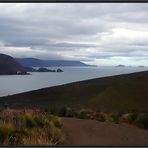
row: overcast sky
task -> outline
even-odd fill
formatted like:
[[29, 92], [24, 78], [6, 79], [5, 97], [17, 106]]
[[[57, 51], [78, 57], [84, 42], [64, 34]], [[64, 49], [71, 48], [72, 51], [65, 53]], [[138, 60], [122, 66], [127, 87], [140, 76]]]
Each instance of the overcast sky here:
[[116, 65], [121, 64], [134, 66], [140, 65], [144, 65], [148, 66], [148, 4], [137, 3], [82, 3], [43, 3], [45, 4], [37, 3], [24, 3], [16, 3], [11, 4], [7, 3], [0, 3], [0, 52], [16, 57], [34, 57], [44, 59], [54, 59], [79, 60], [90, 64], [105, 65]]

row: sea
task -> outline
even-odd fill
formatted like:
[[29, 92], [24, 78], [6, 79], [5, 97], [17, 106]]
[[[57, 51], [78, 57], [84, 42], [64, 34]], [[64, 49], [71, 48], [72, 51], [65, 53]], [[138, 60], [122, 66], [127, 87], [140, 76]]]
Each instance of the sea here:
[[31, 72], [31, 75], [1, 75], [0, 78], [0, 97], [5, 96], [16, 94], [33, 90], [60, 85], [69, 83], [74, 82], [91, 79], [96, 78], [104, 77], [109, 76], [122, 74], [126, 74], [136, 72], [144, 71], [148, 70], [148, 67], [121, 67], [103, 66], [97, 67], [51, 67], [48, 69], [55, 69], [60, 68], [64, 71], [62, 72]]

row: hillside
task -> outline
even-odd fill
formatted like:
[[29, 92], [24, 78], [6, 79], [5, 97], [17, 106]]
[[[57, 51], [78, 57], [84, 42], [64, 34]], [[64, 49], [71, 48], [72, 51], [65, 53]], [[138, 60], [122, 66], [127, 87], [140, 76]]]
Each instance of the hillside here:
[[48, 67], [52, 66], [52, 67], [56, 66], [54, 67], [59, 66], [90, 66], [90, 65], [85, 64], [79, 61], [75, 61], [63, 60], [44, 60], [33, 58], [16, 58], [17, 61], [21, 64], [25, 66], [36, 67]]
[[130, 74], [126, 74], [95, 79], [72, 83], [64, 85], [47, 88], [42, 89], [24, 93], [6, 97], [0, 97], [0, 106], [2, 106], [6, 103], [11, 107], [44, 107], [42, 108], [49, 107], [60, 108], [64, 106], [69, 106], [78, 109], [85, 108], [89, 108], [93, 110], [114, 111], [125, 111], [134, 109], [134, 110], [147, 112], [148, 110], [147, 106], [148, 102], [148, 71], [143, 72], [139, 72]]
[[0, 54], [0, 75], [7, 74], [17, 74], [17, 72], [23, 73], [24, 74], [28, 72], [28, 71], [32, 71], [33, 69], [29, 67], [25, 67], [23, 66], [19, 63], [12, 57], [4, 54]]

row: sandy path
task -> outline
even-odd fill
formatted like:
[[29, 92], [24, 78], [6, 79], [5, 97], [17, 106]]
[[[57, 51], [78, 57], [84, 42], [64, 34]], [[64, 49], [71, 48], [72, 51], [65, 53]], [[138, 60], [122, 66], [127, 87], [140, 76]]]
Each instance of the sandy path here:
[[126, 125], [108, 123], [95, 121], [96, 120], [87, 120], [71, 118], [62, 118], [63, 126], [63, 130], [66, 139], [64, 144], [67, 145], [124, 145], [122, 146], [129, 145], [148, 145], [148, 130], [144, 130], [135, 128], [129, 127]]

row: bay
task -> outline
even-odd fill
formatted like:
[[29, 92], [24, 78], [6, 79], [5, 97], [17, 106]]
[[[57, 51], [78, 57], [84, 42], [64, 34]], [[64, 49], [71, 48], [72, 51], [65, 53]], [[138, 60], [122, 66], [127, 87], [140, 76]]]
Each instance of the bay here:
[[[6, 75], [0, 76], [0, 97], [14, 94], [35, 90], [42, 88], [60, 85], [69, 83], [79, 81], [90, 79], [103, 77], [108, 76], [123, 74], [131, 73], [136, 72], [148, 70], [148, 67], [105, 67], [101, 66], [103, 67], [59, 67], [65, 72], [32, 72], [31, 75]], [[54, 68], [49, 68], [52, 69], [57, 69], [57, 67], [52, 67]]]

